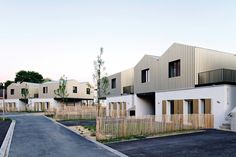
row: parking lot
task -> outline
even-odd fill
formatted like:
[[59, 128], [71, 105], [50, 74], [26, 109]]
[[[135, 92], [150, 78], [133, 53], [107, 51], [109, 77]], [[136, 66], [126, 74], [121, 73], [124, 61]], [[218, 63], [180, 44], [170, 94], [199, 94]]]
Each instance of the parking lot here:
[[181, 157], [229, 157], [236, 156], [236, 133], [226, 131], [214, 130], [207, 130], [203, 132], [189, 134], [172, 136], [147, 139], [125, 142], [113, 143], [107, 145], [129, 156], [134, 157], [156, 157], [154, 156], [163, 157], [174, 157], [172, 156]]

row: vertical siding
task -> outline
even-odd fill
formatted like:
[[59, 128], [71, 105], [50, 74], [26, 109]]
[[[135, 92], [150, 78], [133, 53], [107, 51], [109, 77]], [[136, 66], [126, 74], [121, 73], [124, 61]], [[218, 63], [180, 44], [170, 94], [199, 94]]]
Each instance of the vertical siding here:
[[[194, 47], [180, 44], [173, 44], [160, 58], [158, 63], [157, 70], [157, 81], [157, 91], [177, 90], [178, 89], [192, 88], [194, 87], [195, 61], [195, 49]], [[168, 73], [169, 72], [168, 65], [169, 67], [169, 62], [177, 60], [180, 59], [181, 69], [181, 75], [178, 77], [169, 78]]]
[[[115, 74], [114, 75], [108, 76], [109, 84], [108, 90], [109, 92], [108, 97], [112, 96], [116, 96], [121, 95], [121, 72]], [[112, 79], [116, 78], [114, 79], [116, 79], [116, 88], [112, 89], [111, 86], [112, 82], [111, 84]]]
[[[146, 54], [136, 66], [135, 65], [134, 72], [134, 92], [137, 93], [155, 92], [157, 88], [157, 76], [158, 72], [157, 69], [158, 59], [155, 57], [147, 55]], [[150, 78], [150, 82], [142, 83], [141, 82], [141, 71], [148, 68], [151, 70], [149, 70]]]
[[195, 84], [198, 84], [198, 73], [212, 70], [225, 68], [226, 69], [231, 69], [236, 70], [236, 57], [234, 54], [224, 53], [217, 51], [208, 49], [200, 48], [196, 48], [195, 59], [196, 64], [195, 69]]

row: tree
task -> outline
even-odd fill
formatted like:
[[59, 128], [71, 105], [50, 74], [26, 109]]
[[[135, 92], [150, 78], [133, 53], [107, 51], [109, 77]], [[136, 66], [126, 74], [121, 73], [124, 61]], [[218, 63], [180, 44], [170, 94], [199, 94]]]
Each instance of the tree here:
[[[21, 100], [27, 104], [28, 104], [28, 99], [29, 91], [26, 83], [25, 88], [22, 88], [21, 90], [21, 94], [23, 98], [23, 100]], [[27, 107], [26, 105], [26, 109], [27, 111]]]
[[25, 82], [38, 83], [42, 83], [44, 80], [42, 75], [37, 72], [32, 71], [28, 71], [22, 70], [16, 73], [15, 82]]
[[98, 55], [96, 60], [94, 62], [94, 71], [93, 78], [96, 84], [97, 90], [97, 103], [100, 104], [100, 100], [101, 96], [109, 94], [108, 93], [108, 91], [109, 81], [107, 77], [107, 74], [105, 73], [106, 67], [105, 69], [104, 63], [105, 63], [102, 57], [103, 53], [103, 48], [100, 49], [100, 54]]
[[67, 78], [64, 76], [62, 76], [59, 81], [59, 88], [54, 91], [55, 95], [56, 95], [62, 99], [63, 104], [65, 104], [66, 101], [68, 96], [70, 95], [68, 94], [66, 88], [67, 82]]
[[14, 81], [8, 80], [5, 82], [5, 88], [6, 90], [8, 86], [12, 83], [14, 83]]

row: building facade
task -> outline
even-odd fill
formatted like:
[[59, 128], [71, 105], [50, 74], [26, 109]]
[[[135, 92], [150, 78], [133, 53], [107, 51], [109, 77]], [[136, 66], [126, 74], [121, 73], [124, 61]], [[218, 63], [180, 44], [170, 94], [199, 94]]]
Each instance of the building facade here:
[[[236, 55], [228, 53], [221, 52], [214, 50], [181, 44], [175, 43], [167, 49], [162, 56], [158, 57], [156, 56], [146, 55], [135, 65], [133, 73], [133, 86], [134, 92], [129, 95], [132, 97], [133, 110], [131, 114], [136, 116], [153, 115], [159, 116], [163, 115], [180, 114], [213, 114], [215, 118], [214, 125], [218, 129], [230, 113], [236, 106], [236, 100], [233, 95], [236, 94]], [[108, 105], [115, 99], [117, 103], [122, 102], [129, 103], [131, 99], [127, 99], [120, 93], [116, 92], [107, 96], [107, 100], [108, 110], [113, 108]], [[116, 74], [109, 77], [110, 78], [120, 78]], [[116, 84], [118, 90], [120, 91], [120, 84]], [[115, 112], [119, 112], [116, 106]], [[128, 116], [130, 114], [128, 110], [126, 110]]]

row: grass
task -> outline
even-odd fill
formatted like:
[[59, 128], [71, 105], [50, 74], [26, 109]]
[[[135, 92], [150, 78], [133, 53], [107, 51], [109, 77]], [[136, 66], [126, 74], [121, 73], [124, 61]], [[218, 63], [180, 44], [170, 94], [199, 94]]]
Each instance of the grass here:
[[13, 121], [9, 118], [5, 118], [5, 120], [3, 120], [3, 117], [0, 117], [0, 121]]
[[97, 119], [89, 119], [81, 118], [79, 119], [60, 119], [55, 121], [59, 121], [62, 122], [65, 121], [95, 121]]
[[112, 143], [124, 141], [137, 140], [151, 138], [161, 137], [170, 136], [183, 134], [194, 133], [201, 131], [199, 130], [183, 130], [181, 131], [169, 132], [157, 134], [155, 135], [133, 135], [125, 137], [119, 137], [115, 138], [111, 137], [112, 138], [102, 140], [98, 140], [99, 142], [107, 144], [110, 143]]
[[137, 140], [142, 139], [144, 139], [148, 136], [142, 135], [131, 135], [133, 136], [122, 137], [112, 138], [112, 137], [108, 139], [102, 140], [98, 140], [99, 142], [107, 144], [110, 143], [119, 142], [123, 141], [127, 141], [137, 139]]
[[92, 131], [96, 131], [96, 126], [94, 125], [90, 125], [92, 126], [82, 126], [86, 129], [89, 129], [87, 130], [94, 132]]

